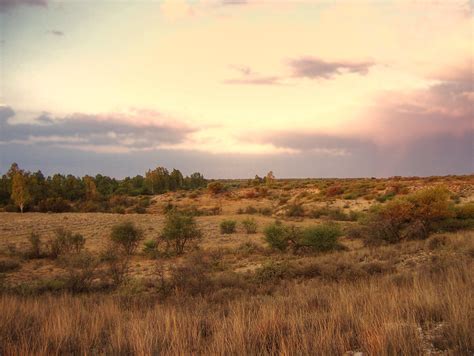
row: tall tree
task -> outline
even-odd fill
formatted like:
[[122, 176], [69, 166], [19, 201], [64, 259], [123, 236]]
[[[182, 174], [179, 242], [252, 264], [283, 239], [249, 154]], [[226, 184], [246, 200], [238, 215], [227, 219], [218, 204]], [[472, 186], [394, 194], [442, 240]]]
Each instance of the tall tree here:
[[25, 176], [22, 172], [19, 171], [14, 174], [12, 181], [12, 191], [11, 198], [19, 207], [22, 214], [25, 206], [29, 202], [31, 197], [29, 191], [28, 192], [27, 180]]
[[96, 185], [93, 178], [87, 175], [83, 178], [83, 180], [85, 185], [86, 199], [89, 200], [95, 200], [98, 198], [98, 194], [97, 190]]

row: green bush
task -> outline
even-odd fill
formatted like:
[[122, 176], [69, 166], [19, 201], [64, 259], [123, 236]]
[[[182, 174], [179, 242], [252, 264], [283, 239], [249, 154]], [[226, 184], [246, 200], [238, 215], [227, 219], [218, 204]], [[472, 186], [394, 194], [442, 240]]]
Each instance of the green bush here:
[[232, 220], [223, 220], [220, 224], [220, 232], [223, 234], [231, 234], [235, 232], [236, 228], [236, 221]]
[[136, 250], [140, 241], [143, 239], [143, 232], [139, 229], [131, 222], [127, 221], [116, 225], [112, 227], [110, 238], [112, 242], [118, 246], [128, 255], [132, 255]]
[[276, 249], [281, 251], [285, 251], [289, 244], [288, 235], [288, 231], [287, 227], [282, 224], [282, 223], [278, 221], [267, 226], [264, 230], [265, 238], [266, 242], [270, 245], [271, 248]]
[[198, 228], [193, 216], [187, 215], [174, 210], [167, 214], [165, 225], [161, 236], [169, 245], [173, 245], [176, 254], [183, 254], [185, 246], [188, 242], [198, 239], [202, 236], [201, 232]]
[[335, 224], [331, 224], [327, 223], [309, 227], [302, 229], [298, 243], [303, 247], [307, 247], [314, 251], [322, 252], [334, 250], [339, 247], [338, 239], [342, 234], [341, 230], [339, 226]]
[[257, 223], [255, 219], [251, 218], [250, 218], [242, 221], [242, 225], [247, 234], [253, 234], [257, 232]]

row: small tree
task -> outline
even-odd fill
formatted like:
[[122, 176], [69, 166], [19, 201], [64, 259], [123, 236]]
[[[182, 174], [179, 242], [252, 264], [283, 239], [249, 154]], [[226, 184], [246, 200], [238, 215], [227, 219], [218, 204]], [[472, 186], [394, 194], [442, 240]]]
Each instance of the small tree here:
[[13, 176], [12, 183], [12, 190], [11, 197], [15, 204], [19, 206], [21, 213], [23, 213], [24, 208], [26, 204], [30, 201], [31, 197], [28, 189], [27, 182], [25, 175], [21, 171], [17, 171]]
[[175, 245], [174, 246], [175, 253], [179, 255], [183, 253], [185, 247], [188, 242], [199, 238], [202, 236], [201, 232], [198, 228], [196, 222], [192, 216], [174, 210], [167, 213], [165, 226], [162, 232], [161, 237], [169, 244]]
[[128, 221], [116, 225], [112, 227], [112, 231], [110, 237], [111, 241], [122, 249], [126, 255], [132, 255], [136, 250], [140, 241], [143, 239], [143, 232], [132, 223], [133, 222]]

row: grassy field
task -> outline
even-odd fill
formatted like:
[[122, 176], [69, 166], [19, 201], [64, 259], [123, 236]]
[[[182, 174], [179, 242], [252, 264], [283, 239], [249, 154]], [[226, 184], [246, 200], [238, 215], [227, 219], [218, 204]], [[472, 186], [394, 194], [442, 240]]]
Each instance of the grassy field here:
[[[372, 355], [473, 354], [474, 346], [471, 335], [474, 328], [474, 282], [473, 278], [474, 230], [432, 233], [428, 239], [408, 239], [395, 244], [368, 245], [363, 237], [352, 237], [349, 230], [359, 224], [357, 218], [348, 218], [353, 211], [363, 215], [374, 205], [387, 203], [372, 198], [375, 189], [382, 197], [395, 184], [402, 185], [402, 195], [433, 185], [448, 184], [454, 204], [465, 204], [473, 200], [472, 177], [425, 179], [387, 181], [355, 180], [345, 184], [346, 194], [365, 189], [361, 196], [328, 196], [321, 184], [309, 184], [302, 181], [278, 182], [264, 191], [250, 187], [231, 188], [224, 194], [214, 195], [204, 191], [169, 193], [154, 197], [146, 214], [65, 213], [0, 213], [0, 355], [23, 354], [249, 354], [320, 355], [362, 353]], [[108, 271], [105, 264], [96, 265], [86, 289], [73, 292], [61, 283], [72, 275], [70, 266], [60, 259], [26, 257], [25, 252], [30, 248], [29, 235], [34, 232], [40, 235], [42, 247], [47, 249], [58, 228], [66, 228], [85, 237], [85, 250], [95, 257], [109, 247], [112, 226], [130, 220], [143, 232], [144, 237], [136, 253], [130, 258], [124, 283], [112, 287], [105, 283]], [[328, 252], [282, 252], [269, 248], [263, 229], [277, 218], [296, 227], [312, 226], [332, 222], [340, 225], [344, 233], [338, 238], [339, 248]], [[187, 246], [183, 255], [163, 252], [151, 255], [142, 250], [146, 241], [159, 239], [165, 223], [164, 211], [170, 204], [180, 209], [193, 209], [203, 237]], [[224, 220], [236, 220], [238, 229], [230, 234], [221, 233], [219, 224]], [[241, 223], [250, 216], [257, 224], [257, 233], [247, 235]], [[321, 208], [341, 210], [343, 214], [316, 217], [313, 211]], [[292, 209], [295, 204], [303, 209]]]

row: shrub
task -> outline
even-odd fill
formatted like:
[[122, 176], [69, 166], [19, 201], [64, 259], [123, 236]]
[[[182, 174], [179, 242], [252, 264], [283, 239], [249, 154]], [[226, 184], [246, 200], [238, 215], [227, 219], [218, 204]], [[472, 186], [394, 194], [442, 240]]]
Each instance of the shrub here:
[[460, 205], [454, 207], [454, 214], [457, 219], [474, 219], [474, 202], [471, 202], [466, 204]]
[[256, 214], [258, 211], [255, 207], [251, 206], [247, 206], [244, 211], [247, 214]]
[[279, 262], [271, 262], [266, 264], [255, 270], [253, 277], [256, 282], [261, 283], [276, 282], [276, 281], [291, 277], [293, 275], [293, 271], [291, 267], [288, 263], [283, 262], [277, 263]]
[[264, 230], [265, 238], [266, 242], [270, 245], [271, 248], [276, 249], [281, 251], [285, 251], [289, 244], [288, 235], [288, 231], [287, 227], [282, 224], [282, 223], [278, 221], [267, 226]]
[[269, 207], [262, 207], [264, 208], [260, 208], [258, 211], [261, 215], [268, 216], [272, 215], [272, 209]]
[[186, 244], [191, 241], [198, 239], [202, 236], [201, 232], [198, 228], [194, 218], [190, 216], [174, 210], [167, 214], [166, 219], [165, 226], [162, 232], [161, 237], [170, 245], [171, 243], [174, 247], [175, 253], [179, 255], [183, 253]]
[[232, 220], [223, 220], [220, 224], [220, 232], [223, 234], [231, 234], [235, 232], [236, 228], [236, 221]]
[[143, 236], [143, 231], [138, 229], [132, 222], [128, 221], [115, 225], [112, 229], [110, 237], [111, 241], [117, 245], [128, 255], [132, 255], [136, 250], [140, 241], [142, 240]]
[[208, 184], [208, 187], [207, 187], [210, 193], [216, 195], [224, 192], [225, 190], [225, 186], [220, 182], [212, 182]]
[[213, 282], [211, 279], [209, 274], [210, 270], [209, 266], [205, 258], [201, 254], [196, 253], [187, 258], [183, 265], [171, 268], [171, 274], [170, 283], [172, 288], [179, 293], [185, 293], [191, 295], [201, 295], [206, 293], [213, 288]]
[[41, 238], [39, 234], [33, 232], [29, 235], [28, 240], [30, 244], [27, 254], [28, 259], [29, 258], [40, 258], [41, 256]]
[[0, 273], [5, 273], [10, 272], [16, 270], [20, 268], [20, 264], [18, 261], [11, 259], [0, 259]]
[[75, 234], [68, 230], [61, 228], [56, 230], [55, 236], [50, 245], [50, 258], [57, 258], [62, 255], [69, 254], [77, 254], [81, 252], [84, 247], [85, 243], [85, 238], [80, 234]]
[[62, 259], [61, 263], [66, 270], [68, 275], [64, 285], [73, 292], [81, 292], [90, 289], [92, 281], [96, 278], [96, 270], [98, 265], [98, 261], [96, 257], [87, 252], [82, 252]]
[[114, 286], [120, 286], [125, 280], [129, 267], [130, 257], [122, 251], [116, 251], [112, 246], [102, 252], [100, 260], [106, 264], [107, 268], [106, 272], [112, 281]]
[[156, 258], [158, 253], [158, 243], [156, 240], [152, 239], [145, 241], [143, 249], [143, 252], [147, 255], [152, 258]]
[[303, 217], [304, 215], [304, 209], [301, 204], [290, 204], [286, 209], [286, 216], [291, 217]]
[[369, 238], [367, 242], [371, 243], [383, 241], [391, 243], [395, 243], [405, 239], [424, 239], [428, 237], [431, 232], [439, 230], [441, 226], [450, 220], [453, 214], [450, 205], [448, 191], [442, 187], [435, 187], [419, 191], [412, 194], [394, 199], [383, 206], [373, 209], [364, 223], [366, 228], [366, 233]]
[[257, 223], [255, 219], [251, 218], [250, 218], [242, 221], [242, 225], [244, 228], [247, 234], [253, 234], [257, 232]]
[[344, 193], [344, 189], [339, 185], [334, 185], [329, 187], [328, 187], [326, 191], [326, 196], [331, 197], [339, 195]]
[[342, 234], [341, 230], [339, 226], [335, 224], [330, 224], [328, 223], [304, 228], [301, 232], [300, 237], [297, 243], [303, 247], [307, 247], [314, 251], [323, 252], [327, 251], [334, 250], [339, 247], [338, 239]]

